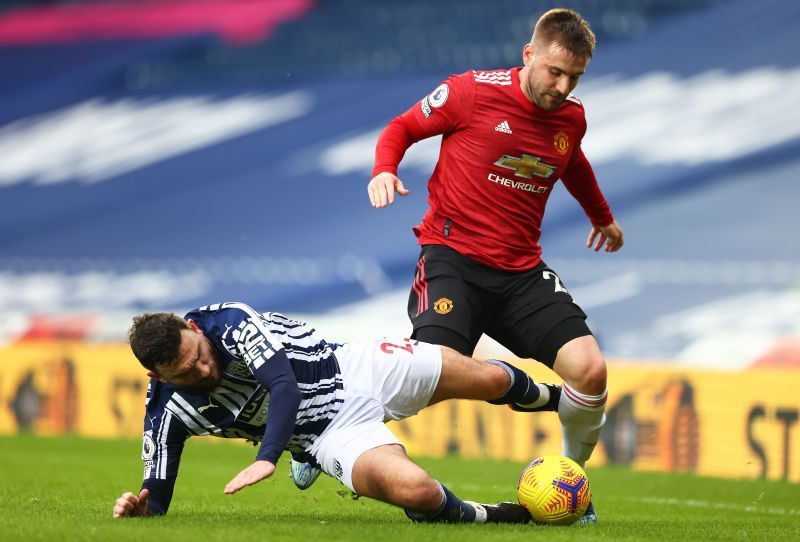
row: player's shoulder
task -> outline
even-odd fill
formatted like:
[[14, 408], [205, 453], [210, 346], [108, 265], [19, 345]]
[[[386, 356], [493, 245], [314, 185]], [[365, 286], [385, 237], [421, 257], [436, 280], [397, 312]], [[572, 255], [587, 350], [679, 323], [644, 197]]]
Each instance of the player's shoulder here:
[[189, 403], [194, 403], [191, 399], [191, 393], [186, 390], [181, 390], [170, 384], [152, 379], [148, 388], [148, 397], [145, 407], [144, 427], [145, 435], [154, 435], [162, 431], [166, 433], [169, 439], [176, 438], [184, 438], [189, 431], [183, 410]]
[[474, 83], [478, 85], [511, 86], [512, 84], [512, 69], [496, 69], [494, 70], [471, 70], [467, 72]]
[[244, 320], [254, 318], [258, 318], [259, 313], [249, 305], [245, 303], [236, 301], [232, 301], [199, 307], [191, 311], [184, 316], [184, 319], [194, 321], [200, 328], [209, 333], [213, 333], [214, 329], [219, 329], [221, 333], [226, 327], [237, 326]]
[[149, 418], [158, 417], [162, 415], [166, 405], [177, 388], [166, 382], [161, 382], [155, 378], [151, 378], [148, 384], [145, 405], [145, 409]]
[[587, 123], [583, 103], [579, 98], [570, 93], [564, 101], [558, 111], [558, 116], [567, 122], [579, 127], [580, 131], [585, 133]]
[[279, 312], [266, 312], [261, 314], [262, 318], [268, 321], [278, 323], [285, 323], [294, 322], [293, 318], [290, 318], [284, 314]]
[[278, 312], [268, 312], [262, 314], [262, 319], [266, 321], [270, 326], [272, 328], [282, 329], [288, 331], [303, 328], [308, 333], [315, 333], [314, 328], [308, 323], [304, 321], [295, 319]]
[[256, 311], [249, 305], [243, 302], [237, 301], [228, 301], [230, 302], [217, 303], [199, 307], [186, 315], [186, 317], [194, 313], [217, 314], [223, 313], [227, 311], [235, 311], [237, 310], [249, 313], [256, 313]]
[[450, 75], [444, 83], [452, 85], [460, 85], [472, 87], [479, 85], [506, 86], [511, 86], [512, 82], [512, 69], [483, 70], [475, 69], [471, 69], [464, 72]]
[[585, 116], [585, 111], [583, 103], [578, 97], [573, 94], [569, 94], [563, 103], [562, 107], [565, 112], [572, 113], [578, 115]]

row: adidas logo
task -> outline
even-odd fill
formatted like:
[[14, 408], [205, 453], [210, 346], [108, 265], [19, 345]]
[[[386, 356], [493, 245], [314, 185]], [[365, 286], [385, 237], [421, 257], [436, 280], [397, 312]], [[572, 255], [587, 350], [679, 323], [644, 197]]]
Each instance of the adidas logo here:
[[495, 127], [495, 131], [511, 134], [513, 133], [507, 121], [503, 121]]

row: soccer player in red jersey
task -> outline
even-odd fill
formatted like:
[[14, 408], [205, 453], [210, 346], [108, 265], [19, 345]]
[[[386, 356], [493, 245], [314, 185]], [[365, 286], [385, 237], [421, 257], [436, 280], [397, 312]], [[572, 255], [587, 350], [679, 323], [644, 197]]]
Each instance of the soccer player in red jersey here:
[[[452, 76], [402, 115], [392, 120], [381, 134], [376, 148], [376, 161], [368, 191], [372, 207], [381, 208], [410, 193], [395, 174], [405, 151], [415, 142], [442, 133], [439, 161], [428, 183], [430, 208], [414, 231], [422, 247], [408, 306], [415, 339], [453, 348], [469, 356], [484, 332], [522, 358], [533, 358], [552, 368], [564, 381], [561, 389], [539, 383], [540, 397], [529, 405], [530, 410], [557, 410], [563, 429], [563, 453], [583, 466], [594, 449], [605, 422], [607, 364], [585, 320], [587, 315], [577, 306], [556, 273], [541, 260], [540, 229], [546, 202], [559, 178], [583, 208], [592, 225], [586, 244], [595, 251], [617, 252], [623, 245], [623, 231], [614, 218], [580, 145], [587, 128], [582, 102], [570, 94], [587, 68], [596, 40], [586, 20], [570, 9], [552, 9], [539, 18], [530, 42], [522, 47], [523, 67], [508, 70], [472, 71]], [[592, 505], [584, 522], [598, 521]]]

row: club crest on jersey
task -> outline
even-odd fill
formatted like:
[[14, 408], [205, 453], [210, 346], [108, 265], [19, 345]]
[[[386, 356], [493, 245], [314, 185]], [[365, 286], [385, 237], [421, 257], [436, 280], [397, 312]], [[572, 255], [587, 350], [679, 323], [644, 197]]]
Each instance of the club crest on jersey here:
[[452, 300], [443, 297], [439, 299], [434, 303], [433, 307], [435, 312], [439, 314], [445, 315], [449, 313], [453, 310], [453, 304]]
[[560, 131], [555, 134], [554, 139], [554, 146], [560, 155], [566, 155], [568, 151], [569, 147], [569, 139], [565, 131]]
[[431, 107], [436, 108], [443, 106], [446, 102], [449, 95], [449, 89], [448, 84], [444, 83], [439, 86], [428, 96], [428, 100]]
[[494, 163], [494, 165], [508, 169], [514, 170], [516, 176], [532, 179], [534, 175], [539, 177], [548, 178], [552, 175], [557, 167], [541, 162], [540, 157], [524, 154], [523, 153], [522, 158], [508, 155], [504, 155]]
[[241, 360], [236, 359], [232, 359], [229, 363], [226, 369], [225, 367], [224, 373], [234, 376], [245, 378], [251, 377], [252, 373], [245, 362]]

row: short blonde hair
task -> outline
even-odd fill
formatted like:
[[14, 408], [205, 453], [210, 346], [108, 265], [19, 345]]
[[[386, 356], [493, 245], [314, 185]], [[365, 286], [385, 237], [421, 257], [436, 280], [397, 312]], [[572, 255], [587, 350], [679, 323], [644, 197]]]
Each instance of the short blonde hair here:
[[573, 10], [562, 8], [549, 10], [541, 16], [537, 22], [530, 43], [538, 42], [542, 44], [555, 43], [577, 57], [591, 58], [596, 45], [596, 38], [587, 21], [579, 14]]

